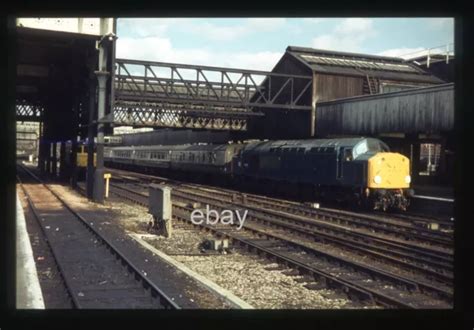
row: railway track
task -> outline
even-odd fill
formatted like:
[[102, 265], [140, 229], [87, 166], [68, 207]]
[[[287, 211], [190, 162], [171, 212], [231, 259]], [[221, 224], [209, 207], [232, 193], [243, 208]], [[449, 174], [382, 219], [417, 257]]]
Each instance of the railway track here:
[[[451, 221], [445, 221], [431, 218], [399, 214], [382, 214], [379, 212], [372, 214], [327, 208], [320, 208], [316, 209], [310, 206], [297, 202], [258, 195], [245, 193], [246, 202], [256, 206], [278, 210], [297, 215], [308, 216], [320, 220], [357, 228], [364, 228], [378, 234], [396, 236], [404, 240], [421, 241], [427, 243], [437, 244], [451, 249], [453, 245], [453, 238], [452, 234], [453, 224]], [[194, 189], [198, 189], [229, 200], [235, 197], [243, 196], [240, 192], [233, 190], [207, 186], [199, 184], [190, 184], [166, 178], [113, 169], [109, 169], [117, 176], [121, 177], [126, 180], [138, 182], [163, 181], [181, 186], [182, 187], [186, 186]], [[436, 231], [426, 228], [427, 224], [438, 223], [441, 229], [446, 229], [447, 231]]]
[[[237, 243], [289, 266], [297, 270], [302, 274], [308, 274], [317, 280], [316, 287], [323, 285], [341, 288], [349, 297], [377, 303], [385, 306], [407, 308], [449, 308], [452, 298], [452, 291], [444, 285], [434, 285], [390, 273], [344, 256], [331, 253], [319, 246], [307, 244], [301, 240], [301, 236], [289, 235], [289, 230], [281, 232], [270, 230], [267, 224], [253, 220], [254, 216], [251, 216], [251, 224], [246, 223], [241, 231], [231, 226], [218, 226], [200, 225], [199, 228], [211, 231], [218, 236], [225, 236]], [[203, 200], [192, 194], [186, 193], [175, 189], [172, 194], [173, 198], [173, 211], [175, 219], [190, 222], [189, 217], [194, 208], [189, 206], [191, 202], [202, 202]], [[148, 196], [146, 192], [113, 184], [111, 188], [112, 193], [121, 197], [142, 205], [148, 206]], [[220, 207], [213, 201], [207, 200], [218, 211]]]
[[18, 165], [18, 181], [28, 201], [29, 208], [36, 219], [47, 241], [52, 254], [74, 308], [81, 309], [133, 308], [144, 309], [180, 309], [178, 305], [159, 288], [153, 283], [126, 257], [91, 224], [79, 214], [52, 189], [22, 165]]
[[[138, 174], [139, 178], [148, 180], [163, 181], [176, 187], [181, 191], [186, 191], [202, 195], [203, 198], [209, 198], [227, 203], [238, 204], [242, 208], [244, 203], [246, 208], [254, 207], [256, 211], [265, 212], [267, 216], [275, 217], [282, 216], [288, 221], [309, 227], [316, 227], [324, 231], [333, 230], [343, 231], [345, 227], [355, 235], [359, 234], [358, 240], [365, 239], [370, 239], [370, 243], [377, 244], [383, 241], [393, 243], [387, 248], [405, 249], [409, 248], [427, 253], [427, 259], [437, 260], [441, 262], [439, 269], [448, 271], [452, 268], [453, 256], [452, 248], [453, 246], [452, 235], [448, 233], [438, 232], [421, 228], [410, 223], [390, 220], [385, 217], [367, 216], [344, 211], [323, 211], [293, 202], [273, 199], [268, 197], [237, 193], [232, 191], [225, 191], [193, 184], [185, 184], [181, 182], [148, 176], [144, 178], [142, 174]], [[133, 177], [119, 175], [122, 179], [140, 185], [141, 181]], [[410, 258], [407, 254], [397, 256], [399, 257]]]

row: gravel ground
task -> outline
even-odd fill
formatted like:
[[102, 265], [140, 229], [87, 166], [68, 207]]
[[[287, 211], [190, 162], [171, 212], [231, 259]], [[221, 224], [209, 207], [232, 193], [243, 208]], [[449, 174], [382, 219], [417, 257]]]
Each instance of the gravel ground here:
[[[213, 281], [256, 308], [267, 309], [325, 309], [358, 308], [348, 300], [340, 297], [333, 290], [311, 290], [305, 287], [306, 282], [300, 280], [304, 277], [284, 274], [289, 269], [278, 269], [278, 263], [271, 263], [252, 254], [248, 254], [243, 251], [235, 251], [229, 254], [207, 255], [200, 250], [200, 244], [204, 239], [213, 237], [209, 233], [193, 231], [191, 226], [186, 226], [179, 224], [180, 228], [174, 228], [173, 237], [168, 239], [162, 237], [150, 238], [145, 238], [146, 241], [162, 251], [168, 254], [191, 269]], [[315, 283], [311, 281], [307, 283]]]
[[290, 276], [283, 274], [283, 270], [268, 270], [279, 266], [275, 263], [265, 265], [254, 256], [237, 254], [218, 257], [182, 256], [175, 256], [176, 259], [200, 274], [205, 274], [211, 280], [230, 291], [256, 308], [273, 309], [332, 309], [349, 308], [352, 304], [346, 299], [332, 299], [326, 297], [334, 294], [329, 290], [310, 290], [304, 287], [305, 282], [299, 283], [294, 280], [303, 276]]
[[[145, 239], [155, 247], [171, 256], [188, 267], [231, 292], [256, 308], [265, 309], [329, 309], [362, 308], [360, 304], [353, 303], [333, 290], [322, 289], [316, 290], [306, 288], [304, 278], [298, 275], [285, 274], [288, 270], [257, 256], [241, 250], [236, 250], [228, 254], [208, 254], [201, 251], [200, 244], [206, 239], [214, 237], [209, 233], [199, 231], [193, 226], [174, 221], [173, 226], [173, 236], [168, 239], [158, 236], [152, 239]], [[82, 196], [70, 194], [70, 189], [59, 185], [54, 187], [58, 192], [68, 193], [68, 202], [72, 203], [75, 209], [87, 211], [100, 209], [108, 215], [101, 220], [100, 224], [102, 228], [117, 225], [127, 233], [148, 234], [147, 229], [151, 216], [144, 207], [128, 204], [112, 196], [103, 206], [86, 201]], [[312, 280], [307, 283], [315, 284]]]

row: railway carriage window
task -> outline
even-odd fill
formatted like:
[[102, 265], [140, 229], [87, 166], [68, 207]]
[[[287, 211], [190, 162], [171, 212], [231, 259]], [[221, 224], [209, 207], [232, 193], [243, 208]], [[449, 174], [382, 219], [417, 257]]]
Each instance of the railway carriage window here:
[[297, 148], [292, 148], [291, 147], [290, 152], [295, 153], [297, 152]]
[[298, 153], [304, 153], [305, 152], [305, 148], [298, 148]]

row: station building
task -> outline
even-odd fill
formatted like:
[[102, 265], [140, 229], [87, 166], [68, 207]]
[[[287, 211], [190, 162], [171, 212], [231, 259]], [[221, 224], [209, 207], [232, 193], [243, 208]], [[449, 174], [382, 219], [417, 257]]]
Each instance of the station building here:
[[[245, 131], [192, 129], [162, 127], [152, 132], [123, 135], [123, 144], [167, 144], [200, 142], [217, 143], [233, 140], [256, 139], [299, 139], [356, 136], [370, 136], [382, 139], [395, 151], [403, 153], [411, 159], [414, 184], [452, 184], [455, 149], [454, 136], [454, 94], [453, 73], [454, 57], [433, 56], [428, 60], [421, 57], [409, 60], [391, 57], [339, 52], [300, 47], [289, 46], [271, 73], [310, 77], [310, 84], [297, 79], [273, 77], [262, 82], [258, 88], [268, 95], [269, 99], [277, 99], [280, 105], [288, 101], [288, 106], [274, 109], [268, 106], [252, 110], [264, 115], [250, 118]], [[63, 177], [70, 176], [64, 163], [66, 140], [74, 145], [79, 139], [93, 141], [97, 134], [98, 123], [113, 123], [114, 102], [115, 48], [116, 20], [95, 18], [39, 19], [17, 19], [15, 33], [16, 43], [16, 109], [18, 122], [38, 122], [38, 166], [44, 172]], [[109, 75], [106, 80], [105, 116], [98, 119], [98, 82], [97, 69], [101, 65]], [[106, 134], [113, 134], [112, 126], [106, 125]], [[99, 49], [106, 50], [106, 55], [101, 57]], [[305, 107], [291, 108], [297, 102]], [[107, 64], [99, 63], [102, 57]]]
[[[251, 132], [261, 138], [276, 139], [292, 139], [355, 136], [370, 136], [382, 139], [395, 151], [403, 153], [411, 159], [414, 182], [418, 184], [452, 184], [455, 147], [454, 142], [454, 107], [453, 56], [449, 64], [441, 55], [432, 60], [430, 68], [427, 68], [426, 59], [406, 60], [399, 58], [322, 50], [290, 46], [271, 72], [313, 76], [312, 86], [306, 90], [302, 98], [306, 104], [311, 104], [313, 111], [280, 111], [273, 109], [261, 109], [266, 115], [251, 127]], [[280, 86], [270, 85], [262, 85], [270, 91]]]

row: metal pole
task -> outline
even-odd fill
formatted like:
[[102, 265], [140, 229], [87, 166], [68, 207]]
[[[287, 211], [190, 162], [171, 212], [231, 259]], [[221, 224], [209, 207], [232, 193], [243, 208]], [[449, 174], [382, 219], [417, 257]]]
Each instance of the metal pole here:
[[57, 145], [56, 141], [52, 143], [52, 166], [51, 173], [54, 179], [57, 175]]
[[449, 42], [446, 46], [446, 64], [449, 64]]
[[72, 140], [71, 151], [70, 158], [71, 156], [71, 165], [72, 163], [71, 170], [71, 184], [72, 188], [77, 188], [78, 173], [77, 164], [77, 138], [75, 135]]
[[88, 138], [88, 156], [86, 178], [86, 194], [89, 199], [93, 199], [94, 173], [93, 154], [94, 156], [94, 128], [93, 124], [95, 112], [95, 83], [94, 78], [91, 72], [91, 78], [89, 82], [89, 102], [88, 109], [89, 115]]
[[98, 79], [98, 114], [97, 145], [96, 152], [97, 156], [96, 161], [96, 169], [94, 175], [94, 192], [93, 197], [95, 202], [100, 203], [104, 203], [104, 173], [105, 175], [103, 154], [104, 148], [104, 124], [102, 121], [105, 115], [106, 95], [106, 86], [107, 78], [109, 74], [106, 70], [107, 54], [107, 50], [102, 41], [99, 45], [99, 70], [95, 72]]

